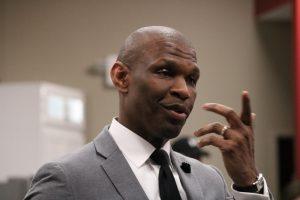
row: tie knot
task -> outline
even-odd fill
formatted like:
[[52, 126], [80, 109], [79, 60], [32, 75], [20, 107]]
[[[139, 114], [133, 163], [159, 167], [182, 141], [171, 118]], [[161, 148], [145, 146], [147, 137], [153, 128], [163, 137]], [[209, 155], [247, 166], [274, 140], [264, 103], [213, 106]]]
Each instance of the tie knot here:
[[151, 154], [150, 158], [154, 161], [154, 163], [158, 165], [165, 166], [169, 164], [169, 157], [166, 151], [165, 151], [161, 149], [157, 149]]

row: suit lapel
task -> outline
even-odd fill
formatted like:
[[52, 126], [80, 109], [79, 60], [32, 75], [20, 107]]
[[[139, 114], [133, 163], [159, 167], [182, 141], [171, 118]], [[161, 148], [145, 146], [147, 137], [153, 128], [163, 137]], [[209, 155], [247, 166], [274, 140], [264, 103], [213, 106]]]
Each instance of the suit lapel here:
[[101, 164], [102, 169], [104, 170], [111, 181], [120, 195], [121, 195], [123, 199], [134, 200], [144, 200], [148, 199], [145, 193], [134, 174], [125, 158], [110, 135], [108, 131], [108, 125], [103, 130], [94, 140], [94, 144], [97, 152], [107, 159]]
[[172, 150], [171, 151], [171, 156], [172, 162], [176, 169], [178, 173], [183, 187], [189, 200], [195, 200], [204, 199], [203, 196], [202, 188], [197, 180], [197, 178], [193, 172], [193, 166], [191, 165], [191, 173], [187, 173], [182, 170], [181, 167], [180, 167], [183, 162], [190, 163], [177, 153]]

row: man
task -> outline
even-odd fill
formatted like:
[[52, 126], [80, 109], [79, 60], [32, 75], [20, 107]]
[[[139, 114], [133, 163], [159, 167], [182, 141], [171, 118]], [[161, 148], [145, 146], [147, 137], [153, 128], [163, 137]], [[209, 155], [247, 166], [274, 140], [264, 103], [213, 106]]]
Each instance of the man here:
[[[199, 147], [210, 145], [218, 147], [222, 152], [226, 168], [234, 183], [233, 197], [228, 191], [222, 175], [216, 168], [203, 164], [196, 160], [186, 157], [171, 150], [169, 140], [178, 136], [187, 118], [192, 110], [196, 96], [196, 85], [200, 75], [197, 63], [195, 50], [180, 32], [168, 27], [152, 26], [138, 29], [127, 38], [111, 71], [111, 78], [119, 93], [119, 116], [113, 120], [110, 126], [105, 127], [99, 135], [90, 143], [77, 152], [67, 156], [58, 161], [46, 164], [35, 175], [32, 185], [25, 198], [26, 200], [51, 199], [79, 199], [83, 200], [96, 199], [126, 199], [130, 200], [157, 199], [194, 199], [214, 200], [229, 199], [271, 199], [266, 183], [256, 169], [254, 161], [254, 149], [250, 106], [248, 93], [244, 92], [242, 96], [243, 102], [243, 110], [240, 118], [231, 108], [218, 104], [205, 104], [203, 108], [221, 115], [227, 119], [229, 126], [225, 126], [219, 123], [210, 124], [195, 132], [196, 136], [208, 135], [199, 142]], [[219, 137], [212, 133], [220, 134]]]

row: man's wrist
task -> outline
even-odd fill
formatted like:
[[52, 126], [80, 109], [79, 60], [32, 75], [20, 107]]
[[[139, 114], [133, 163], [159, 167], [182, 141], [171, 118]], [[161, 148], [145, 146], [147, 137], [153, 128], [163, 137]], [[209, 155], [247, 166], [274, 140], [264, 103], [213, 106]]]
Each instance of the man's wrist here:
[[232, 186], [234, 190], [241, 192], [257, 193], [261, 194], [263, 193], [264, 181], [263, 175], [260, 173], [256, 179], [257, 180], [250, 185], [248, 186], [240, 186], [233, 184], [233, 186]]

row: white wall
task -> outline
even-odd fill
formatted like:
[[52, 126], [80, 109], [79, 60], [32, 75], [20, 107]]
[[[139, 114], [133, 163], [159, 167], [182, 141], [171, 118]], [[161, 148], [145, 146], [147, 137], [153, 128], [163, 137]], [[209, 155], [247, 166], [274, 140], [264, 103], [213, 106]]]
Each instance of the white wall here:
[[[274, 135], [282, 131], [293, 132], [293, 107], [289, 68], [290, 68], [289, 57], [291, 51], [289, 46], [290, 26], [287, 24], [258, 27], [255, 21], [252, 0], [194, 0], [186, 1], [176, 0], [154, 1], [132, 0], [128, 1], [116, 0], [107, 1], [103, 0], [64, 0], [38, 1], [30, 0], [24, 1], [6, 0], [5, 16], [0, 16], [6, 25], [4, 35], [0, 35], [0, 40], [5, 39], [5, 50], [0, 44], [0, 58], [5, 66], [0, 73], [0, 78], [5, 81], [44, 80], [79, 88], [87, 93], [87, 137], [90, 141], [112, 117], [117, 115], [118, 109], [118, 97], [115, 91], [105, 89], [98, 78], [92, 77], [85, 74], [86, 68], [94, 61], [118, 50], [127, 35], [138, 27], [150, 25], [165, 25], [173, 27], [181, 31], [190, 38], [197, 50], [201, 76], [198, 88], [198, 98], [193, 112], [182, 133], [189, 134], [206, 123], [221, 119], [215, 115], [206, 113], [200, 109], [200, 105], [206, 102], [220, 102], [240, 110], [240, 94], [243, 89], [249, 89], [252, 99], [253, 110], [257, 113], [256, 128], [256, 149], [258, 166], [267, 178], [272, 190], [276, 193], [277, 189], [277, 183], [275, 159]], [[211, 149], [212, 155], [210, 162], [224, 170], [221, 157], [218, 151]]]

